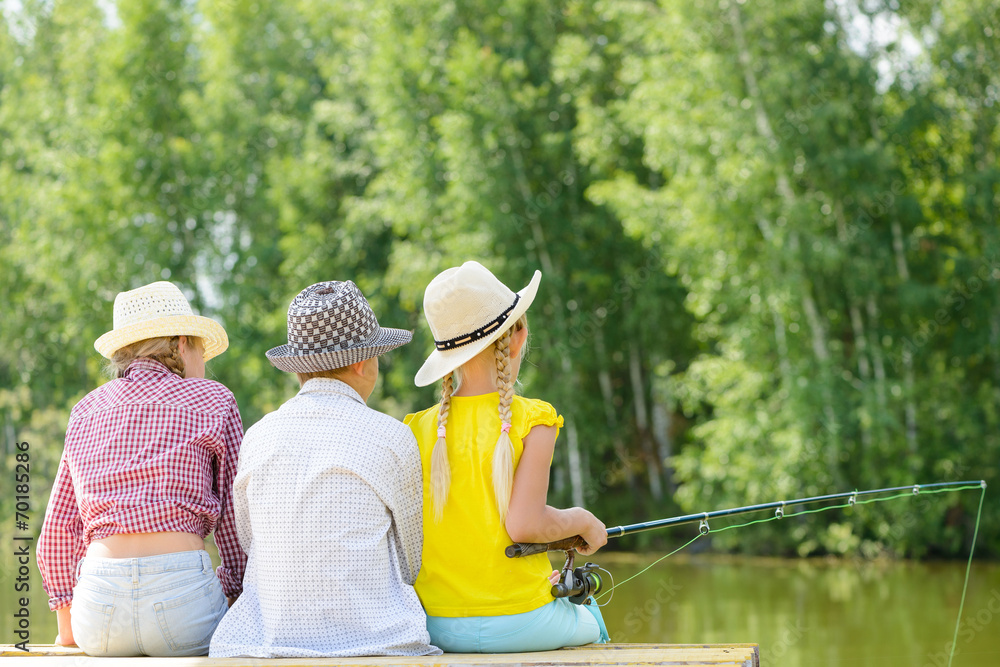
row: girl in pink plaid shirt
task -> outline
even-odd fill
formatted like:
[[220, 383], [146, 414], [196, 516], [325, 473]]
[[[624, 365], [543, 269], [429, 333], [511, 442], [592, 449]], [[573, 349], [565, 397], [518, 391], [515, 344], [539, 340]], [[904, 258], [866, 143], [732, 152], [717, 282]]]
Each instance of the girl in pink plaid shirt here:
[[[51, 608], [57, 612], [59, 631], [56, 644], [77, 644], [92, 656], [178, 656], [207, 654], [212, 633], [231, 603], [240, 594], [246, 557], [239, 545], [234, 522], [231, 491], [243, 429], [235, 398], [225, 386], [205, 378], [205, 361], [227, 349], [228, 339], [221, 326], [209, 319], [195, 316], [177, 286], [161, 281], [117, 296], [114, 309], [114, 329], [97, 340], [94, 347], [108, 359], [114, 380], [92, 391], [71, 411], [64, 448], [38, 544], [37, 557]], [[204, 546], [204, 538], [213, 531], [222, 563], [215, 573]]]

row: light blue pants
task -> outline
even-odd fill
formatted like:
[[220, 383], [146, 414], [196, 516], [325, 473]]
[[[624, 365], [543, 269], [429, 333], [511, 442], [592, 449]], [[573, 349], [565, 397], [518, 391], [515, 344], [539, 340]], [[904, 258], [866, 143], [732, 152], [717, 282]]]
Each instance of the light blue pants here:
[[189, 551], [139, 558], [117, 559], [86, 557], [81, 563], [73, 597], [71, 618], [73, 634], [78, 646], [90, 656], [188, 656], [207, 655], [212, 634], [228, 608], [227, 601], [206, 551]]
[[470, 617], [450, 617], [428, 616], [427, 625], [432, 643], [448, 653], [506, 653], [554, 650], [563, 647], [606, 642], [610, 639], [600, 610], [591, 597], [589, 605], [577, 605], [564, 598], [559, 598], [533, 611], [513, 615]]

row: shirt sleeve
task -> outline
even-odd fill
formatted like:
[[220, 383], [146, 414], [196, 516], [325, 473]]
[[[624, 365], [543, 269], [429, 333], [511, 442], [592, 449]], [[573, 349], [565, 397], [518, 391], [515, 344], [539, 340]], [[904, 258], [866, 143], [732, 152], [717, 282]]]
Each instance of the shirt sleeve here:
[[410, 585], [414, 585], [421, 566], [421, 560], [423, 533], [423, 482], [420, 456], [416, 441], [411, 432], [407, 429], [402, 436], [406, 441], [401, 449], [405, 454], [399, 462], [397, 485], [394, 495], [395, 503], [392, 509], [395, 537], [399, 547], [401, 573], [405, 582]]
[[52, 489], [37, 547], [37, 563], [42, 576], [44, 587], [49, 597], [49, 609], [54, 610], [71, 606], [78, 562], [83, 558], [86, 549], [83, 539], [83, 528], [69, 467], [64, 450]]
[[532, 428], [537, 425], [554, 426], [558, 429], [562, 428], [564, 424], [564, 419], [551, 404], [541, 400], [531, 400], [526, 404], [525, 417], [526, 421], [524, 431], [526, 433]]
[[233, 482], [237, 469], [239, 451], [243, 436], [242, 421], [234, 398], [229, 412], [223, 425], [224, 460], [219, 461], [216, 483], [220, 499], [221, 511], [214, 538], [222, 562], [216, 572], [226, 596], [232, 598], [240, 594], [247, 557], [240, 545], [235, 521], [233, 497]]

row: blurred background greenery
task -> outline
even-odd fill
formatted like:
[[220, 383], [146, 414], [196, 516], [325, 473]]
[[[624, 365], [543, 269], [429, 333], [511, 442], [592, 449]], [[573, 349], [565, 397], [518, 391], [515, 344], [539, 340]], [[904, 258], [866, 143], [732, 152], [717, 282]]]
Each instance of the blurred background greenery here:
[[[673, 3], [635, 0], [369, 0], [258, 2], [235, 0], [7, 0], [0, 21], [0, 413], [7, 463], [1, 488], [12, 489], [14, 442], [31, 442], [33, 529], [39, 528], [71, 406], [104, 379], [93, 341], [111, 327], [115, 293], [164, 278], [181, 286], [198, 311], [225, 323], [232, 346], [209, 365], [209, 374], [235, 391], [247, 428], [294, 393], [295, 380], [268, 365], [263, 351], [284, 342], [286, 306], [298, 291], [317, 280], [352, 279], [368, 296], [383, 325], [415, 330], [414, 343], [386, 356], [372, 405], [399, 418], [436, 400], [434, 388], [416, 389], [411, 378], [433, 345], [421, 312], [423, 288], [437, 272], [472, 258], [481, 261], [516, 290], [541, 268], [543, 284], [529, 317], [533, 337], [522, 392], [551, 401], [567, 419], [553, 466], [550, 502], [587, 505], [611, 526], [688, 512], [847, 490], [961, 479], [1000, 481], [1000, 166], [1000, 5], [990, 0], [862, 0]], [[918, 512], [905, 501], [799, 518], [711, 536], [717, 549], [778, 555], [959, 556], [970, 549], [978, 493], [923, 498]], [[977, 554], [1000, 554], [1000, 505], [987, 499]], [[690, 536], [647, 532], [629, 546], [661, 547]], [[0, 497], [0, 536], [13, 534], [13, 493]]]

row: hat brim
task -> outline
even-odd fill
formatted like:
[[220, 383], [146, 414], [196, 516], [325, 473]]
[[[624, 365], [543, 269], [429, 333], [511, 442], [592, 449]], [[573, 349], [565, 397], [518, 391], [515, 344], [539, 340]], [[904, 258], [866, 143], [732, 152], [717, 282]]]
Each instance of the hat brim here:
[[94, 344], [96, 350], [104, 357], [110, 359], [119, 349], [140, 341], [156, 337], [191, 336], [200, 338], [204, 345], [204, 360], [207, 361], [225, 351], [229, 344], [228, 337], [223, 327], [218, 323], [207, 317], [192, 315], [172, 315], [140, 322], [108, 332], [97, 339]]
[[416, 386], [421, 387], [429, 385], [445, 376], [472, 359], [494, 342], [519, 318], [526, 312], [536, 296], [542, 273], [536, 270], [529, 284], [517, 293], [520, 297], [516, 305], [501, 325], [491, 334], [470, 344], [444, 351], [436, 349], [431, 353], [417, 373], [414, 380]]
[[398, 329], [380, 327], [378, 333], [364, 345], [343, 350], [335, 350], [303, 354], [286, 344], [267, 350], [266, 356], [271, 364], [282, 371], [297, 373], [310, 373], [337, 369], [375, 357], [412, 341], [412, 332]]

